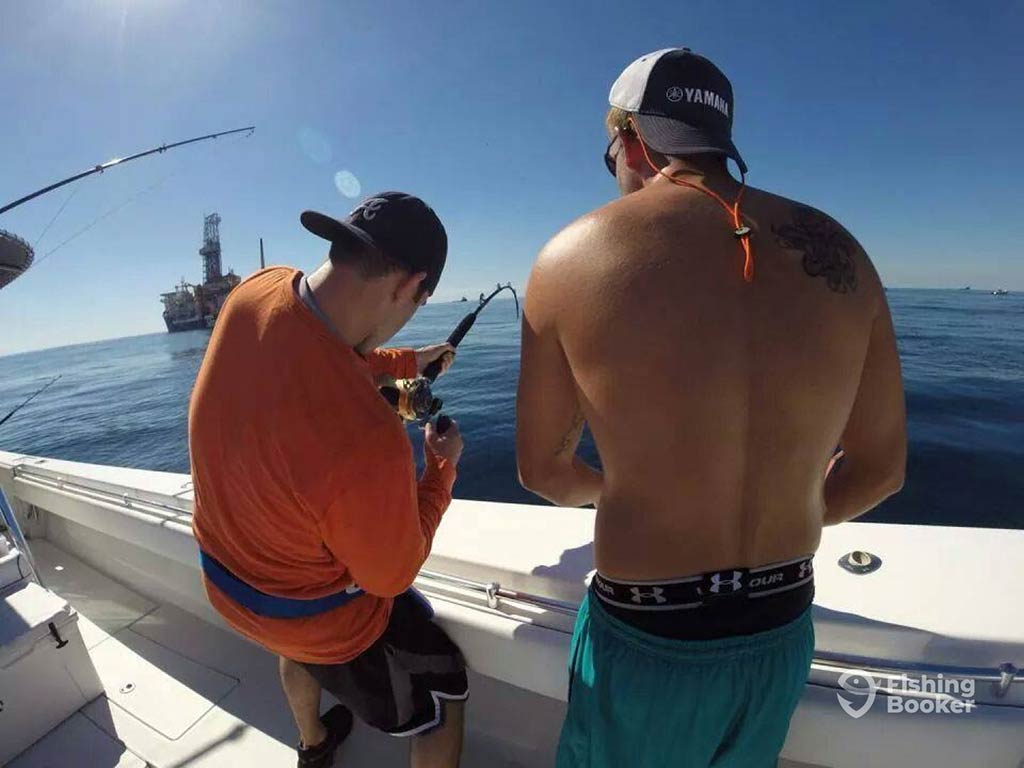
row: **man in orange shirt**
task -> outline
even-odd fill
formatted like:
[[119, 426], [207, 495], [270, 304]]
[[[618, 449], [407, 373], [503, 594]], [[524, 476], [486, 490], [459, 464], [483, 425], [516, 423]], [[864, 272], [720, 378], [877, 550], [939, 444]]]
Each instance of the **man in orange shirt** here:
[[[312, 768], [332, 766], [335, 750], [352, 728], [352, 712], [373, 727], [395, 735], [412, 735], [413, 766], [455, 766], [461, 752], [463, 705], [468, 693], [464, 661], [457, 647], [431, 619], [429, 604], [410, 589], [450, 500], [463, 441], [454, 422], [442, 435], [428, 424], [424, 444], [425, 471], [417, 482], [410, 440], [395, 413], [377, 391], [376, 377], [412, 378], [439, 357], [450, 365], [452, 349], [443, 344], [415, 351], [377, 349], [404, 326], [435, 289], [446, 261], [447, 236], [434, 211], [414, 196], [389, 191], [365, 200], [343, 222], [309, 210], [300, 217], [305, 228], [331, 242], [329, 259], [308, 277], [296, 269], [277, 267], [259, 271], [234, 289], [217, 321], [190, 401], [189, 436], [195, 499], [193, 526], [200, 549], [206, 589], [211, 603], [235, 630], [280, 656], [280, 677], [300, 734], [298, 766]], [[320, 718], [321, 688], [342, 702]]]

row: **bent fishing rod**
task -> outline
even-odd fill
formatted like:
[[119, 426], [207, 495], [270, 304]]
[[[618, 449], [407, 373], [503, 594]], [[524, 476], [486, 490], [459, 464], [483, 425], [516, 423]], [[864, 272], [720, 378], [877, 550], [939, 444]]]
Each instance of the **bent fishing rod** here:
[[[442, 400], [434, 396], [431, 387], [442, 371], [446, 357], [455, 354], [449, 351], [428, 365], [424, 370], [422, 375], [414, 379], [397, 380], [394, 386], [380, 387], [380, 393], [396, 410], [401, 418], [407, 422], [419, 421], [424, 423], [437, 414], [437, 428], [439, 433], [443, 434], [451, 424], [451, 419], [445, 413], [439, 413], [443, 404]], [[446, 341], [455, 349], [473, 326], [480, 313], [498, 293], [508, 289], [515, 299], [516, 313], [517, 320], [520, 313], [518, 297], [511, 283], [504, 285], [499, 283], [494, 291], [485, 298], [481, 292], [479, 304], [473, 311], [464, 316]]]
[[192, 138], [170, 144], [166, 144], [122, 158], [115, 158], [38, 190], [17, 200], [0, 207], [0, 215], [23, 204], [66, 185], [96, 173], [101, 173], [109, 168], [154, 154], [162, 153], [172, 149], [194, 143], [216, 139], [220, 137], [238, 133], [247, 132], [251, 135], [255, 131], [255, 126], [248, 126]]

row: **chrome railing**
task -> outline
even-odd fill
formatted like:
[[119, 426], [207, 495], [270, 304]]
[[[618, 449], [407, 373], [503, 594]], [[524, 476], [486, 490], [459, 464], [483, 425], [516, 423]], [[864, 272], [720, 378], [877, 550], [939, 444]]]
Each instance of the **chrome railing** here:
[[[12, 467], [13, 478], [131, 510], [168, 514], [178, 518], [184, 515], [191, 516], [191, 503], [178, 505], [155, 498], [139, 496], [118, 485], [67, 477], [60, 473], [22, 464]], [[513, 609], [520, 606], [536, 611], [548, 611], [562, 616], [575, 617], [579, 604], [506, 588], [498, 582], [484, 582], [430, 570], [421, 570], [416, 585], [428, 593], [454, 591], [477, 598], [481, 604], [492, 610]], [[991, 684], [991, 695], [998, 700], [1005, 699], [1014, 683], [1024, 683], [1024, 677], [1014, 664], [1007, 662], [994, 669], [931, 665], [913, 667], [914, 675], [943, 676], [947, 679], [956, 678]], [[878, 660], [860, 659], [819, 654], [815, 656], [812, 665], [811, 679], [836, 676], [855, 670], [881, 680], [898, 678], [909, 670], [905, 667], [886, 665]], [[152, 494], [167, 499], [174, 498], [159, 494]]]

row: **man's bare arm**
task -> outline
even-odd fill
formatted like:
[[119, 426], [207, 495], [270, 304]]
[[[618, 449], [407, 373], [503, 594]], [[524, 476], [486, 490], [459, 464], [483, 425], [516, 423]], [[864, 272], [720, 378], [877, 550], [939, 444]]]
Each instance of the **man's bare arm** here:
[[902, 488], [905, 474], [907, 446], [905, 400], [896, 341], [889, 309], [879, 285], [879, 310], [873, 322], [867, 353], [856, 398], [841, 440], [844, 455], [842, 463], [830, 473], [825, 484], [826, 526], [852, 519], [868, 511]]
[[544, 264], [542, 255], [531, 276], [524, 305], [520, 375], [517, 398], [517, 459], [520, 481], [526, 488], [557, 504], [564, 506], [580, 506], [598, 503], [602, 488], [602, 475], [575, 455], [583, 431], [584, 417], [573, 375], [558, 337], [555, 320], [558, 296], [548, 288], [552, 278], [551, 270]]
[[576, 411], [573, 417], [572, 423], [566, 432], [556, 451], [557, 455], [562, 455], [571, 451], [575, 452], [582, 435], [585, 420], [582, 410], [577, 403]]

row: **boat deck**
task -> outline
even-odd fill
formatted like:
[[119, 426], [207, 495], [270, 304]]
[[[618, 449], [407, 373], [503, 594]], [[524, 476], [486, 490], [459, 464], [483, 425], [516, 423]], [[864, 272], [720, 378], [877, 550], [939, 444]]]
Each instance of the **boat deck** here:
[[[45, 586], [67, 599], [79, 613], [79, 628], [106, 691], [8, 764], [10, 768], [54, 768], [79, 765], [95, 768], [219, 768], [226, 766], [294, 766], [296, 732], [278, 679], [276, 658], [226, 629], [212, 625], [176, 607], [157, 604], [104, 575], [45, 540], [32, 541], [33, 554]], [[383, 735], [359, 723], [338, 754], [337, 766], [407, 766], [408, 742]], [[496, 752], [496, 746], [474, 734], [471, 704], [462, 766], [516, 766]], [[498, 683], [476, 675], [470, 680], [474, 699], [491, 696]], [[550, 711], [535, 713], [555, 729], [561, 718], [561, 707], [552, 701]], [[499, 695], [516, 695], [510, 687]], [[537, 766], [549, 763], [538, 755]]]

